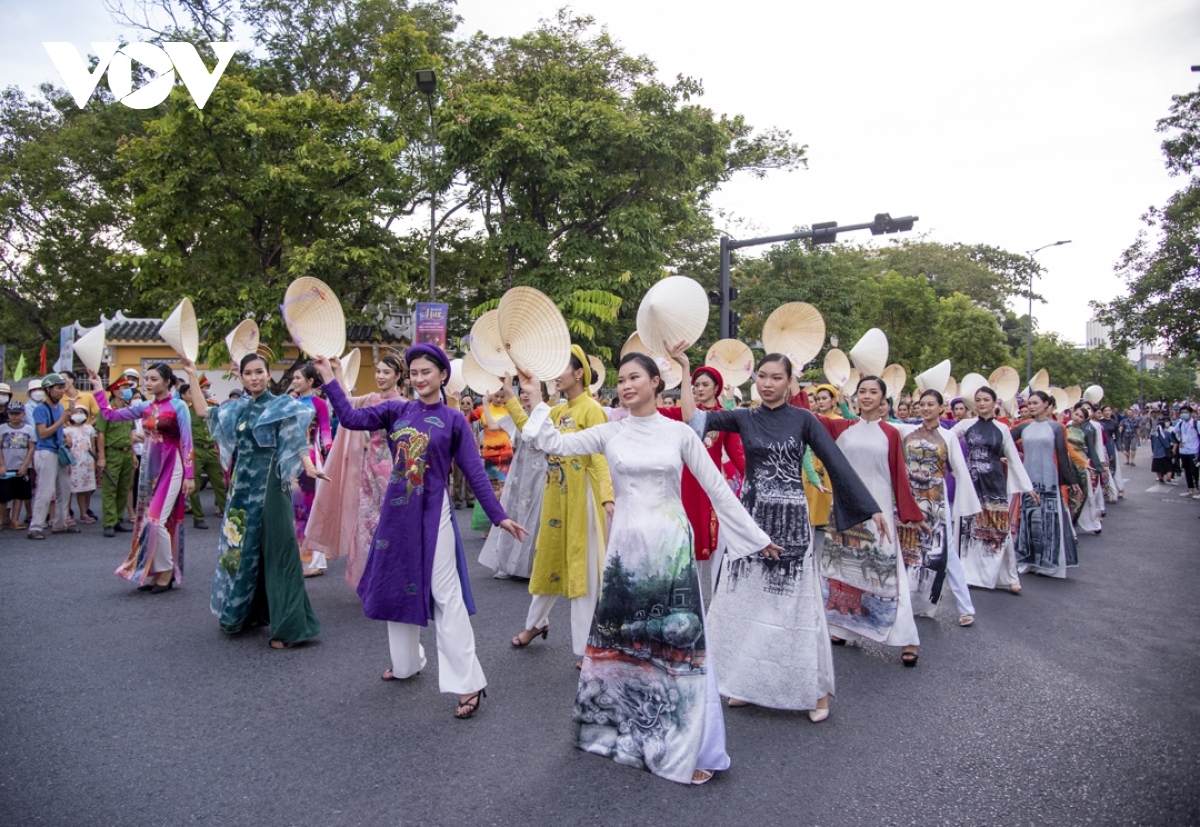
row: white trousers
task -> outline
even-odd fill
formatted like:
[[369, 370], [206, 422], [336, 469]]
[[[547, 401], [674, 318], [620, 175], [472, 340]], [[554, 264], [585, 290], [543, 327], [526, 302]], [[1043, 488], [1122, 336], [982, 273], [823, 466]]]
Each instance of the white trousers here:
[[311, 558], [311, 562], [304, 568], [313, 569], [327, 569], [328, 565], [327, 558], [324, 552], [314, 550], [310, 550]]
[[[438, 659], [440, 692], [462, 695], [473, 693], [484, 688], [487, 682], [476, 655], [473, 630], [463, 597], [456, 564], [456, 546], [449, 497], [444, 495], [431, 581]], [[421, 626], [388, 621], [387, 625], [393, 675], [398, 678], [408, 678], [420, 671], [426, 663], [424, 649], [420, 642]]]
[[49, 522], [51, 499], [55, 499], [53, 529], [59, 531], [67, 529], [67, 519], [71, 496], [68, 466], [60, 466], [57, 451], [37, 450], [34, 455], [34, 465], [37, 476], [37, 485], [34, 493], [32, 518], [29, 527], [30, 532], [45, 530]]
[[[575, 655], [581, 657], [585, 655], [587, 642], [600, 591], [599, 566], [599, 528], [594, 510], [594, 502], [589, 490], [588, 497], [590, 524], [587, 545], [587, 557], [586, 594], [570, 599], [571, 611], [572, 646]], [[550, 613], [560, 594], [540, 594], [533, 595], [525, 625], [525, 629], [539, 629], [548, 624]]]
[[962, 565], [956, 549], [952, 548], [947, 551], [947, 572], [946, 576], [947, 582], [954, 596], [960, 615], [975, 615], [975, 611]]
[[182, 459], [176, 456], [167, 492], [158, 521], [151, 523], [151, 530], [156, 531], [158, 536], [151, 568], [152, 573], [156, 574], [174, 569], [173, 553], [171, 537], [165, 526], [166, 522], [175, 509], [178, 497], [181, 489], [183, 476]]

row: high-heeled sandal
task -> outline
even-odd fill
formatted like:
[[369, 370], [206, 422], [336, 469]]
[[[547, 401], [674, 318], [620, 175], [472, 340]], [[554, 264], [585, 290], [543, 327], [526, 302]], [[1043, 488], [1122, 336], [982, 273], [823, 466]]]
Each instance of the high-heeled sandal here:
[[534, 634], [526, 641], [522, 641], [522, 636], [530, 630], [525, 630], [513, 638], [511, 642], [514, 648], [523, 648], [529, 645], [540, 636], [543, 640], [547, 639], [549, 627], [549, 624], [538, 629], [534, 629]]
[[693, 775], [691, 782], [694, 785], [701, 785], [706, 783], [712, 779], [714, 775], [713, 771], [699, 769], [695, 769]]
[[[470, 718], [478, 709], [482, 698], [486, 696], [486, 689], [482, 689], [469, 696], [465, 701], [460, 699], [457, 704], [455, 718], [464, 720]], [[465, 708], [465, 712], [461, 711]]]

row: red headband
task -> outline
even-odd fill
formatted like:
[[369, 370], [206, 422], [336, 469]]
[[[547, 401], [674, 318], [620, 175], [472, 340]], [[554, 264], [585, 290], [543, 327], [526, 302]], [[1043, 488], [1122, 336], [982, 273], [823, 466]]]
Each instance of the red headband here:
[[713, 381], [718, 391], [724, 388], [723, 376], [714, 368], [706, 365], [697, 368], [692, 372], [691, 379], [693, 385], [700, 374], [707, 374]]

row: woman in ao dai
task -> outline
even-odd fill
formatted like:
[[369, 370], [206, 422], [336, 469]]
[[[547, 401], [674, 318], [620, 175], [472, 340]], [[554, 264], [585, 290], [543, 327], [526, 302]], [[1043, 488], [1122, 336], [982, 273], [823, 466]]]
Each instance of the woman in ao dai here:
[[1025, 468], [1033, 484], [1032, 490], [1021, 497], [1019, 521], [1015, 547], [1018, 566], [1038, 574], [1060, 578], [1066, 578], [1066, 568], [1078, 566], [1077, 548], [1064, 490], [1074, 488], [1076, 495], [1081, 493], [1073, 478], [1065, 431], [1062, 425], [1052, 419], [1052, 398], [1041, 390], [1031, 393], [1029, 407], [1034, 419], [1018, 424], [1013, 430], [1013, 439], [1022, 448]]
[[754, 704], [779, 709], [807, 710], [814, 723], [828, 717], [828, 696], [834, 693], [833, 665], [819, 574], [814, 564], [813, 535], [802, 473], [802, 458], [810, 445], [824, 462], [834, 486], [833, 519], [844, 530], [873, 518], [884, 525], [876, 502], [835, 445], [822, 420], [788, 401], [791, 361], [778, 354], [768, 354], [757, 367], [756, 387], [763, 403], [757, 408], [723, 412], [698, 412], [691, 420], [698, 433], [710, 430], [738, 432], [746, 455], [747, 473], [741, 501], [757, 523], [784, 550], [779, 561], [753, 556], [724, 560], [710, 610], [711, 645], [722, 664], [718, 683], [733, 707]]
[[[615, 507], [601, 594], [592, 621], [575, 704], [574, 733], [577, 747], [680, 783], [704, 783], [717, 771], [729, 768], [713, 653], [708, 644], [691, 528], [681, 498], [681, 473], [686, 464], [704, 489], [720, 519], [727, 554], [734, 559], [760, 551], [774, 558], [779, 550], [739, 504], [700, 441], [687, 425], [670, 421], [655, 409], [655, 392], [662, 382], [653, 359], [633, 352], [621, 360], [617, 391], [632, 414], [621, 420], [565, 435], [555, 428], [546, 404], [537, 405], [523, 429], [523, 436], [551, 455], [572, 456], [602, 453], [607, 459], [615, 491]], [[538, 392], [536, 380], [522, 376], [522, 389], [533, 396]]]

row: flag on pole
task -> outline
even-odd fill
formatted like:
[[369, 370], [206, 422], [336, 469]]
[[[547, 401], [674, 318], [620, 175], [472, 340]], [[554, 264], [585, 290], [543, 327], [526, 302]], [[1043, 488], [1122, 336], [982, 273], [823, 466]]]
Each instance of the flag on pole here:
[[19, 382], [25, 377], [25, 355], [22, 353], [19, 358], [13, 377], [13, 382]]
[[39, 357], [39, 376], [44, 376], [47, 372], [47, 344], [49, 343], [44, 342], [40, 350]]

